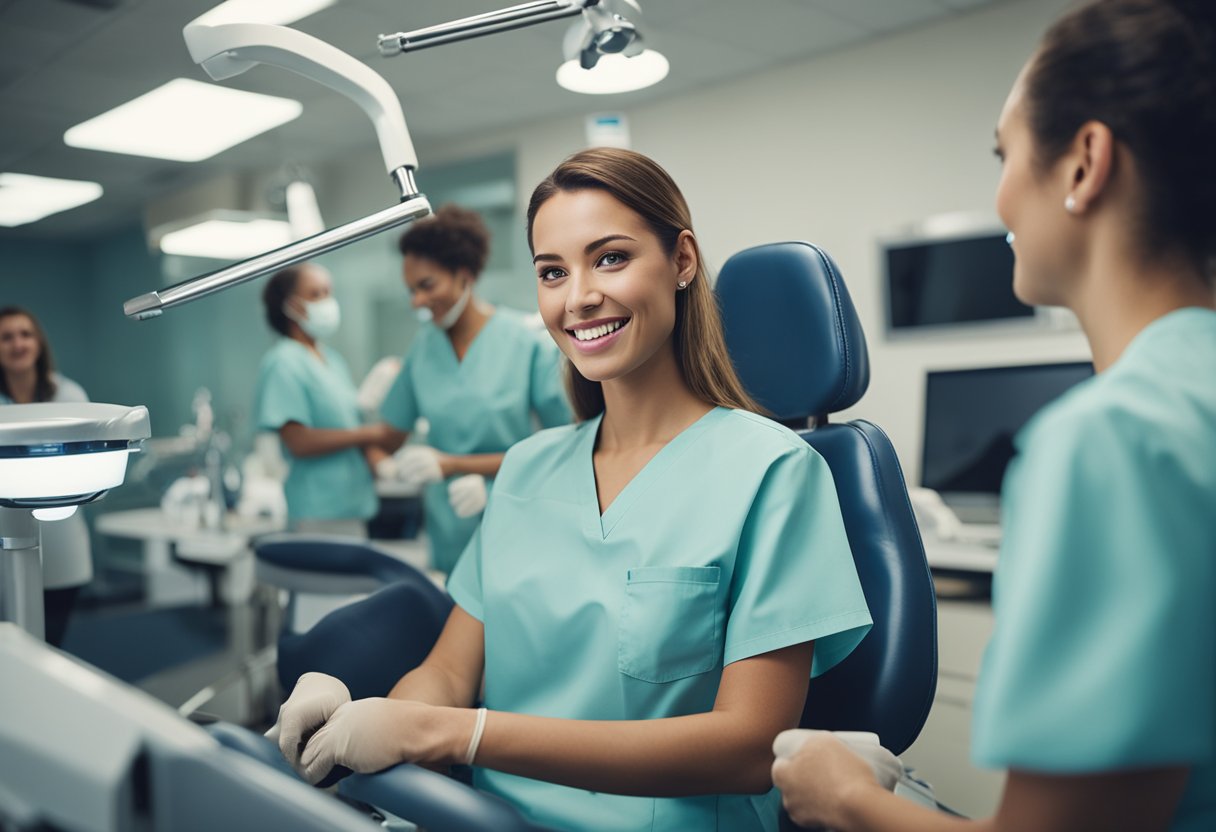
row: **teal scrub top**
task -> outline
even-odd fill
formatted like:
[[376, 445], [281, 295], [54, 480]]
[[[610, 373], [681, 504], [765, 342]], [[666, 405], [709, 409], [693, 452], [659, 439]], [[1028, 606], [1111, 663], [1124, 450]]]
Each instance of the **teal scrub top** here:
[[[848, 543], [831, 473], [824, 459], [791, 431], [756, 414], [716, 407], [662, 448], [600, 516], [592, 457], [601, 418], [540, 433], [509, 450], [481, 526], [447, 583], [454, 601], [485, 625], [485, 704], [489, 709], [578, 720], [656, 719], [712, 711], [724, 665], [795, 644], [815, 640], [813, 676], [828, 670], [851, 652], [872, 624]], [[477, 768], [474, 784], [509, 801], [540, 824], [568, 830], [776, 830], [780, 797], [775, 789], [763, 795], [713, 795], [679, 798], [634, 797], [590, 792]]]
[[1045, 408], [1019, 434], [1004, 486], [1005, 530], [994, 587], [995, 631], [984, 658], [974, 709], [973, 756], [978, 765], [1065, 774], [1180, 765], [1193, 769], [1171, 830], [1216, 830], [1216, 481], [1216, 312], [1185, 308], [1158, 319], [1137, 336], [1114, 365]]
[[[425, 417], [430, 425], [427, 443], [441, 452], [454, 455], [501, 453], [536, 431], [537, 426], [552, 427], [569, 423], [572, 419], [561, 376], [559, 351], [547, 333], [530, 330], [520, 313], [498, 307], [475, 338], [462, 360], [458, 360], [447, 333], [433, 324], [425, 324], [405, 358], [403, 367], [381, 406], [382, 418], [399, 429], [411, 432], [418, 418]], [[478, 525], [480, 517], [458, 518], [453, 512], [448, 499], [446, 482], [428, 484], [424, 492], [425, 523], [435, 568], [450, 572]]]
[[[356, 402], [356, 390], [346, 364], [338, 353], [324, 344], [317, 345], [325, 361], [320, 360], [304, 345], [290, 338], [281, 338], [264, 356], [260, 369], [255, 402], [255, 418], [259, 430], [277, 431], [291, 421], [316, 429], [349, 429], [358, 427], [361, 422]], [[290, 520], [311, 519], [367, 519], [376, 513], [378, 503], [372, 474], [361, 449], [351, 448], [327, 455], [296, 458], [284, 446], [284, 455], [290, 466], [284, 487]]]

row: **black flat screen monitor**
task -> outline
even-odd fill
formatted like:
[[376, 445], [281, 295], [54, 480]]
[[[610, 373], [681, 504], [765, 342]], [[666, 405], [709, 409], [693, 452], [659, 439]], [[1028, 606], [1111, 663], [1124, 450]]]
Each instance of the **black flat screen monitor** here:
[[924, 240], [886, 244], [884, 248], [888, 329], [893, 333], [913, 332], [925, 328], [1035, 318], [1034, 308], [1020, 302], [1012, 292], [1014, 255], [1003, 232], [956, 239]]
[[1076, 384], [1094, 375], [1091, 362], [1075, 362], [931, 372], [927, 373], [921, 475], [921, 484], [938, 492], [965, 522], [996, 522], [997, 516], [967, 517], [973, 507], [981, 514], [996, 507], [1005, 470], [1014, 452], [1013, 437], [1038, 410]]

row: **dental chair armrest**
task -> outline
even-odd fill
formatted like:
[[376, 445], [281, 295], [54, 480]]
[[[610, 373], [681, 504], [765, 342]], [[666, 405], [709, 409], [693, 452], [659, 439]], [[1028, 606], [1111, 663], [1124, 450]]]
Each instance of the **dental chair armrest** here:
[[434, 832], [483, 832], [488, 829], [497, 832], [551, 832], [524, 819], [514, 807], [497, 797], [480, 792], [458, 781], [433, 771], [412, 764], [402, 764], [375, 774], [354, 774], [339, 783], [339, 794], [375, 806]]

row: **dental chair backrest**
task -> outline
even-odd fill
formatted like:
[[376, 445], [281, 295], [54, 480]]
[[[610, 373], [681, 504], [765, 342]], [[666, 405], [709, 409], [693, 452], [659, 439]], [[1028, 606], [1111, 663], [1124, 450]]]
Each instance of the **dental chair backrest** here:
[[933, 701], [937, 674], [936, 610], [934, 589], [898, 459], [888, 438], [875, 424], [862, 420], [829, 425], [828, 416], [856, 404], [865, 392], [870, 378], [866, 344], [857, 314], [834, 261], [822, 249], [802, 241], [752, 247], [731, 257], [722, 267], [716, 284], [728, 348], [744, 387], [775, 419], [794, 428], [827, 462], [833, 475], [851, 548], [875, 626], [850, 657], [811, 683], [801, 725], [805, 728], [869, 731], [878, 734], [883, 745], [898, 755], [909, 747], [921, 731]]
[[277, 671], [283, 691], [288, 693], [302, 674], [313, 670], [335, 676], [345, 682], [354, 698], [385, 695], [402, 675], [420, 663], [438, 636], [453, 605], [449, 597], [419, 570], [366, 542], [352, 538], [284, 533], [264, 536], [254, 543], [258, 581], [289, 590], [293, 599], [288, 606], [288, 620], [296, 592], [342, 595], [373, 593], [358, 604], [342, 607], [328, 614], [304, 634], [286, 628], [278, 640]]

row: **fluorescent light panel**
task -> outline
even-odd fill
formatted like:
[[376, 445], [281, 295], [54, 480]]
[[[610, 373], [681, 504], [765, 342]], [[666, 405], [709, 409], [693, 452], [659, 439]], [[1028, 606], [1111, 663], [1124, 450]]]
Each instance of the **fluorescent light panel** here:
[[653, 85], [665, 78], [669, 70], [669, 62], [662, 54], [654, 50], [647, 49], [635, 57], [628, 57], [618, 54], [601, 55], [595, 67], [589, 70], [582, 69], [577, 60], [566, 61], [557, 69], [556, 82], [565, 89], [584, 94], [612, 94], [639, 90]]
[[333, 4], [337, 0], [228, 0], [221, 3], [199, 17], [193, 22], [208, 25], [218, 25], [230, 23], [259, 23], [285, 25], [299, 20]]
[[0, 173], [0, 226], [13, 227], [35, 222], [53, 214], [74, 208], [98, 199], [103, 193], [102, 186], [96, 182], [69, 180], [14, 173]]
[[162, 251], [167, 254], [225, 260], [241, 259], [285, 245], [293, 240], [290, 224], [286, 221], [260, 218], [246, 221], [211, 219], [162, 235], [159, 245]]
[[74, 147], [187, 162], [201, 161], [266, 131], [297, 118], [303, 106], [295, 100], [237, 90], [179, 77], [135, 99], [69, 129], [64, 135], [64, 143]]

